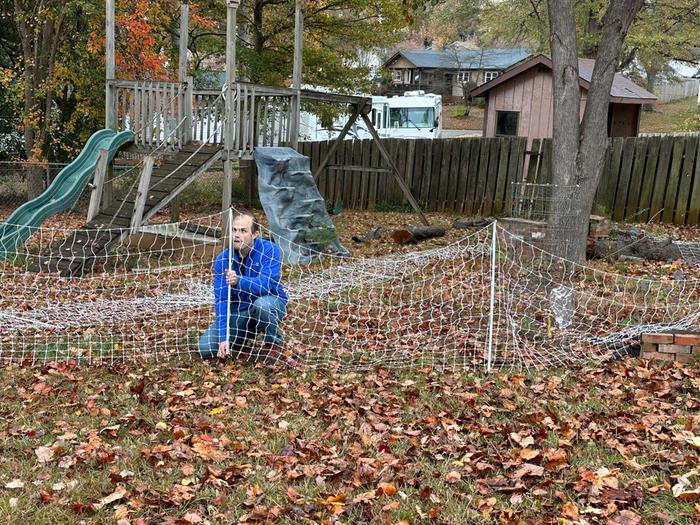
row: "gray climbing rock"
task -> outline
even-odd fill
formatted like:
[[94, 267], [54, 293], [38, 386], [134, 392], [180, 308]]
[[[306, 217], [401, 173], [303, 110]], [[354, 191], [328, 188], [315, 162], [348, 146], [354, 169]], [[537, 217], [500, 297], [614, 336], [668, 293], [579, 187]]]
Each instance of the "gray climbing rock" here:
[[350, 253], [339, 243], [336, 230], [326, 210], [325, 201], [320, 194], [311, 174], [309, 159], [290, 148], [282, 147], [258, 147], [254, 154], [258, 172], [259, 197], [275, 240], [282, 252], [284, 261], [293, 264], [307, 264], [315, 260], [322, 254], [329, 254], [346, 256]]

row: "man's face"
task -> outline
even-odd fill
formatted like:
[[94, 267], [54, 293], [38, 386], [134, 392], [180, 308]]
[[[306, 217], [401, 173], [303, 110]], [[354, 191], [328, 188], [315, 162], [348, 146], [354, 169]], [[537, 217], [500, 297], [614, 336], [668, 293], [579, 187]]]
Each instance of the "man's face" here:
[[247, 252], [252, 248], [254, 239], [258, 236], [258, 233], [252, 233], [253, 222], [252, 218], [247, 216], [239, 216], [234, 219], [232, 228], [233, 240], [233, 248], [239, 251]]

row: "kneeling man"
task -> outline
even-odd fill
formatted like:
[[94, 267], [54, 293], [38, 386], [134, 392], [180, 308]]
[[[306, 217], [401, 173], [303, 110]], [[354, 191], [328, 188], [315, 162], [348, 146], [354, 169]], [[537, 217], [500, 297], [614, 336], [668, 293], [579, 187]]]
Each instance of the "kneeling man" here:
[[[267, 364], [275, 364], [281, 355], [282, 338], [278, 326], [286, 314], [288, 297], [280, 282], [281, 272], [281, 255], [277, 245], [259, 237], [259, 226], [251, 215], [240, 214], [233, 218], [232, 235], [233, 252], [231, 268], [228, 268], [229, 248], [225, 249], [214, 261], [214, 287], [216, 318], [199, 340], [199, 351], [202, 358], [225, 358], [232, 353], [241, 349], [247, 340], [262, 332], [265, 349], [263, 356]], [[226, 321], [230, 309], [228, 341]], [[227, 298], [230, 286], [230, 304]]]

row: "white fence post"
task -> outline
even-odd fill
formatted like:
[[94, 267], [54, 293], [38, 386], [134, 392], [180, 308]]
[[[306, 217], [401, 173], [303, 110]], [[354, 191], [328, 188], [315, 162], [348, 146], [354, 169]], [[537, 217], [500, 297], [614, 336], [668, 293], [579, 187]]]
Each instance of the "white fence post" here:
[[492, 225], [491, 263], [490, 280], [489, 321], [488, 331], [487, 354], [487, 359], [486, 368], [487, 372], [491, 372], [492, 368], [493, 350], [494, 313], [495, 305], [495, 291], [496, 261], [497, 225], [497, 220], [494, 219]]
[[[232, 271], [233, 251], [233, 233], [232, 229], [233, 221], [233, 208], [229, 207], [228, 209], [227, 226], [228, 257], [227, 270]], [[231, 298], [231, 287], [227, 282], [227, 293], [226, 338], [228, 345], [228, 350], [230, 356], [233, 348], [230, 337]], [[224, 273], [224, 280], [226, 283], [226, 270]]]

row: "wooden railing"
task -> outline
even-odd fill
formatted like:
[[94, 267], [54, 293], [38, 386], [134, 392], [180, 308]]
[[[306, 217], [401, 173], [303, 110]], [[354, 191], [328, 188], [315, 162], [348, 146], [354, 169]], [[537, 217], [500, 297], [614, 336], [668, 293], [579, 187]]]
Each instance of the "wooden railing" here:
[[226, 117], [226, 90], [192, 90], [192, 79], [185, 82], [109, 81], [113, 102], [111, 122], [115, 122], [118, 131], [129, 129], [135, 133], [137, 145], [148, 148], [178, 149], [190, 141], [225, 145], [225, 135], [229, 132], [232, 138], [230, 144], [231, 150], [239, 156], [249, 156], [257, 146], [273, 146], [294, 145], [299, 132], [295, 117], [296, 107], [299, 100], [361, 105], [372, 103], [368, 97], [357, 97], [275, 87], [239, 82], [234, 85], [229, 126]]
[[[253, 148], [259, 146], [278, 146], [292, 143], [293, 131], [290, 127], [290, 120], [297, 94], [294, 90], [244, 83], [236, 83], [233, 92], [233, 121], [231, 131], [233, 136], [232, 149], [240, 155], [252, 152]], [[225, 93], [217, 90], [196, 90], [193, 95], [192, 140], [220, 144], [224, 144], [225, 124]]]
[[191, 103], [192, 97], [191, 82], [141, 81], [118, 81], [109, 82], [113, 92], [114, 107], [113, 108], [117, 130], [130, 130], [134, 132], [136, 145], [149, 148], [160, 145], [176, 150], [191, 139]]

